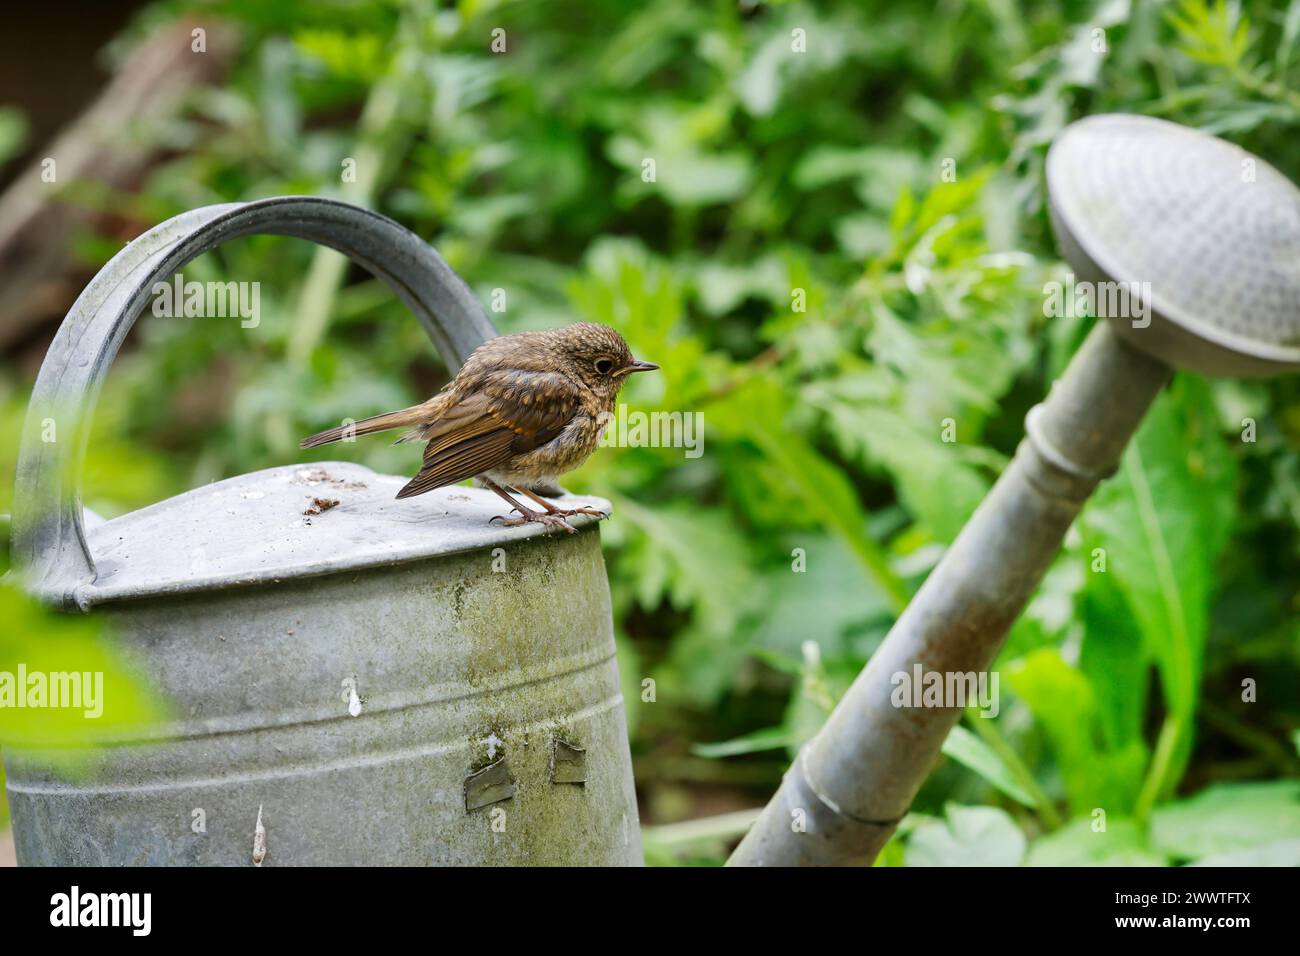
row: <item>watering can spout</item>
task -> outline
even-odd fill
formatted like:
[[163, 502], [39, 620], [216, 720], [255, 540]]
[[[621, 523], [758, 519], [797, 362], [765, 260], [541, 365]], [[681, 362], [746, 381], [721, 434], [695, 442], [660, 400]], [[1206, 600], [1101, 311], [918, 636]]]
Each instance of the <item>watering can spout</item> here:
[[1060, 548], [1065, 533], [1097, 484], [1112, 472], [1151, 403], [1177, 367], [1209, 374], [1265, 375], [1300, 369], [1300, 191], [1271, 167], [1228, 142], [1164, 121], [1134, 116], [1097, 116], [1067, 127], [1050, 152], [1047, 167], [1052, 219], [1062, 251], [1079, 279], [1114, 294], [1093, 297], [1105, 319], [1098, 322], [1046, 399], [1026, 417], [1026, 434], [1013, 459], [816, 736], [801, 751], [773, 798], [728, 862], [734, 865], [870, 864], [893, 832], [937, 758], [962, 708], [894, 706], [894, 675], [920, 669], [945, 675], [986, 673], [1009, 631]]
[[[950, 729], [961, 716], [961, 708], [901, 708], [894, 705], [895, 675], [901, 673], [978, 674], [990, 667], [1006, 635], [1058, 551], [1064, 534], [1097, 484], [1115, 468], [1123, 448], [1172, 371], [1124, 342], [1104, 323], [1097, 325], [1045, 402], [1033, 409], [1027, 419], [1027, 434], [1011, 462], [818, 733], [801, 751], [774, 798], [730, 859], [732, 865], [801, 865], [870, 863], [901, 820], [936, 759]], [[791, 831], [790, 819], [800, 820], [803, 832]]]

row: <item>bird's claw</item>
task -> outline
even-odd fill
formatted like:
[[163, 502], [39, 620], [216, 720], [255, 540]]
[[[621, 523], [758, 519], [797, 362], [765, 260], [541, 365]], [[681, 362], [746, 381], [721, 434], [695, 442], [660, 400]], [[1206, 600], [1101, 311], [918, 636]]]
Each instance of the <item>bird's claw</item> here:
[[572, 509], [559, 509], [553, 513], [563, 517], [568, 517], [580, 514], [592, 516], [601, 519], [606, 519], [610, 517], [609, 513], [593, 508], [584, 506]]
[[531, 523], [541, 523], [547, 528], [562, 528], [566, 533], [573, 534], [578, 530], [568, 522], [563, 515], [529, 511], [524, 511], [520, 517], [515, 518], [499, 515], [491, 519], [489, 524], [499, 520], [505, 527], [516, 527]]

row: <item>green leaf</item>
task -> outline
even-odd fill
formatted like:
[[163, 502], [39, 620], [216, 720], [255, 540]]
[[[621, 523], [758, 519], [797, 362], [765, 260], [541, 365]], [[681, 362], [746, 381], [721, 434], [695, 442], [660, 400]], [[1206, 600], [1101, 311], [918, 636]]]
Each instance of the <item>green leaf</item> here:
[[[748, 153], [737, 151], [718, 152], [707, 147], [710, 129], [717, 122], [707, 103], [695, 109], [657, 106], [647, 110], [641, 120], [639, 133], [616, 135], [609, 140], [606, 151], [610, 159], [631, 174], [625, 181], [627, 191], [634, 196], [656, 191], [674, 206], [699, 206], [735, 200], [746, 191], [754, 166]], [[653, 179], [648, 174], [648, 161], [653, 161]]]
[[627, 543], [627, 551], [639, 572], [636, 591], [639, 605], [651, 611], [664, 600], [678, 610], [694, 609], [702, 626], [713, 633], [730, 633], [756, 598], [753, 590], [747, 542], [721, 512], [698, 509], [685, 503], [659, 509], [621, 498], [615, 500], [616, 511], [627, 516], [639, 532]]
[[1057, 649], [1044, 647], [1033, 651], [1003, 668], [1011, 687], [1030, 709], [1050, 740], [1072, 813], [1086, 813], [1097, 807], [1130, 807], [1146, 754], [1139, 741], [1119, 748], [1107, 748], [1098, 716], [1096, 700], [1091, 683], [1079, 670], [1066, 662]]
[[791, 739], [787, 749], [792, 760], [802, 745], [813, 738], [821, 728], [839, 700], [861, 668], [858, 662], [844, 663], [837, 667], [829, 667], [823, 662], [819, 645], [814, 640], [804, 640], [801, 650], [800, 680], [787, 706], [783, 725], [787, 730]]
[[1038, 802], [1021, 785], [999, 755], [977, 736], [960, 725], [955, 725], [943, 744], [942, 753], [973, 771], [997, 789], [1028, 808], [1037, 808]]
[[1240, 7], [1235, 3], [1230, 5], [1224, 0], [1218, 0], [1211, 6], [1202, 0], [1184, 0], [1177, 10], [1166, 14], [1166, 18], [1182, 37], [1181, 51], [1189, 57], [1201, 63], [1233, 69], [1243, 63], [1250, 46], [1249, 23], [1241, 14]]
[[[869, 42], [870, 34], [859, 27], [857, 19], [842, 15], [833, 20], [823, 20], [816, 9], [801, 6], [787, 8], [781, 14], [763, 18], [764, 36], [748, 44], [751, 52], [748, 62], [731, 80], [732, 90], [746, 110], [755, 117], [770, 116], [800, 78], [817, 73], [834, 72], [848, 55], [863, 49]], [[795, 54], [792, 43], [792, 28], [798, 28], [806, 34], [808, 47], [817, 49], [816, 56]]]
[[0, 111], [0, 163], [6, 162], [14, 155], [20, 151], [27, 137], [28, 128], [26, 120], [21, 112], [11, 107], [2, 107]]
[[1189, 865], [1215, 867], [1300, 867], [1300, 839], [1294, 839], [1265, 844], [1250, 848], [1211, 855], [1197, 860]]
[[1031, 846], [1025, 862], [1029, 866], [1163, 866], [1169, 864], [1165, 858], [1151, 849], [1141, 827], [1132, 820], [1109, 820], [1104, 831], [1094, 831], [1092, 818], [1081, 818], [1071, 822], [1061, 829], [1035, 840]]
[[888, 600], [893, 611], [900, 614], [910, 598], [910, 591], [893, 569], [882, 549], [868, 534], [866, 518], [851, 485], [842, 472], [817, 453], [800, 434], [786, 427], [784, 420], [785, 403], [776, 382], [755, 378], [744, 389], [743, 397], [749, 404], [748, 435], [803, 500], [809, 514], [817, 516], [847, 545]]
[[932, 435], [924, 435], [899, 416], [884, 409], [863, 408], [856, 413], [861, 439], [867, 447], [869, 456], [890, 471], [902, 502], [911, 514], [941, 543], [952, 543], [988, 490], [990, 484], [979, 472], [960, 459], [957, 445], [940, 441], [937, 421]]
[[386, 72], [389, 60], [384, 39], [381, 35], [366, 32], [356, 33], [327, 29], [305, 29], [294, 34], [294, 42], [303, 53], [319, 61], [333, 74], [341, 78], [366, 83], [373, 83]]
[[985, 807], [969, 807], [949, 803], [945, 808], [945, 819], [926, 819], [918, 823], [907, 844], [904, 860], [908, 866], [1015, 866], [1020, 864], [1024, 856], [1026, 845], [1025, 837], [1009, 816], [1000, 809]]
[[[1114, 740], [1131, 737], [1137, 715], [1134, 708], [1143, 676], [1134, 649], [1114, 646], [1131, 632], [1140, 635], [1144, 650], [1158, 665], [1165, 704], [1169, 714], [1160, 756], [1142, 799], [1146, 807], [1175, 786], [1190, 752], [1192, 726], [1202, 671], [1215, 564], [1227, 541], [1235, 502], [1235, 465], [1218, 430], [1208, 385], [1199, 378], [1181, 377], [1155, 403], [1124, 456], [1119, 475], [1103, 486], [1080, 520], [1087, 549], [1104, 548], [1107, 571], [1091, 575], [1086, 613], [1097, 617], [1087, 639], [1112, 646], [1090, 648], [1084, 658], [1113, 664], [1118, 684], [1106, 694], [1104, 724]], [[1111, 587], [1122, 594], [1135, 627], [1126, 627]]]
[[713, 703], [729, 685], [735, 670], [748, 654], [746, 639], [749, 632], [740, 625], [759, 597], [752, 585], [752, 563], [746, 540], [721, 512], [702, 509], [683, 503], [659, 509], [615, 496], [615, 508], [635, 530], [627, 535], [620, 564], [636, 604], [652, 612], [662, 603], [690, 615], [690, 624], [677, 632], [666, 667], [655, 672], [660, 685], [676, 686], [683, 694], [700, 703]]
[[[1108, 574], [1085, 570], [1085, 586], [1077, 601], [1078, 614], [1083, 624], [1084, 637], [1079, 664], [1095, 694], [1102, 731], [1109, 746], [1117, 748], [1136, 742], [1143, 743], [1142, 724], [1146, 711], [1147, 691], [1150, 657], [1119, 589]], [[1086, 552], [1081, 560], [1090, 563], [1092, 559]]]
[[753, 638], [756, 648], [781, 651], [793, 657], [799, 655], [802, 642], [811, 638], [819, 644], [825, 656], [855, 655], [865, 658], [864, 635], [879, 633], [892, 619], [890, 608], [847, 546], [838, 538], [815, 533], [808, 536], [792, 535], [800, 550], [804, 571], [794, 571], [792, 559], [763, 574], [759, 588], [765, 596], [763, 618]]
[[1300, 38], [1300, 0], [1290, 0], [1283, 22], [1282, 36], [1279, 41], [1276, 59], [1276, 70], [1279, 75], [1285, 75], [1290, 63], [1291, 56], [1296, 44], [1297, 38]]
[[783, 305], [788, 304], [790, 293], [788, 270], [778, 257], [769, 254], [742, 265], [734, 265], [712, 260], [700, 263], [695, 269], [695, 289], [703, 309], [713, 316], [726, 314], [739, 306], [747, 298], [756, 298]]
[[1283, 780], [1270, 782], [1215, 784], [1193, 797], [1158, 808], [1151, 816], [1151, 842], [1154, 847], [1179, 859], [1192, 860], [1249, 849], [1269, 847], [1300, 839], [1300, 780]]
[[692, 745], [691, 752], [698, 756], [708, 758], [719, 758], [787, 748], [793, 741], [792, 733], [783, 726], [778, 726], [754, 731], [726, 741], [711, 743], [699, 743]]
[[[55, 674], [82, 674], [83, 697], [80, 705], [55, 707], [47, 689], [44, 704], [38, 707], [0, 706], [0, 744], [18, 744], [43, 753], [58, 770], [73, 775], [84, 771], [92, 749], [102, 741], [151, 727], [166, 718], [166, 708], [141, 676], [135, 663], [115, 645], [101, 618], [95, 616], [61, 614], [43, 607], [10, 584], [0, 585], [0, 617], [7, 625], [0, 633], [0, 677], [12, 692], [30, 701], [36, 675], [48, 690]], [[19, 673], [27, 674], [27, 687], [18, 684]]]

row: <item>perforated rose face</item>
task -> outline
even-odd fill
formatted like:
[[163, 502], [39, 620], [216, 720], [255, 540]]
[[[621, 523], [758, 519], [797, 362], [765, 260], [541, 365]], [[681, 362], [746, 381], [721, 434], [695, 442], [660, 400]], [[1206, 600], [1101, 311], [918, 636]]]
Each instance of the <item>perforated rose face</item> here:
[[1100, 115], [1075, 123], [1061, 134], [1048, 156], [1047, 174], [1054, 221], [1063, 252], [1081, 276], [1118, 282], [1139, 291], [1153, 321], [1116, 319], [1116, 328], [1134, 343], [1174, 365], [1215, 373], [1266, 374], [1300, 367], [1300, 190], [1267, 163], [1225, 140], [1162, 120], [1130, 115]]

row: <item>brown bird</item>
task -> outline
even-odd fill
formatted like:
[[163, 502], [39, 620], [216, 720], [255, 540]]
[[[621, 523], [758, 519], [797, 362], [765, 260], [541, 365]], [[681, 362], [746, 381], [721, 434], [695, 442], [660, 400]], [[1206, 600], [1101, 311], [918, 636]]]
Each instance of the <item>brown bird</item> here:
[[[560, 509], [536, 493], [558, 494], [557, 477], [580, 466], [594, 451], [613, 412], [618, 391], [631, 373], [658, 369], [656, 364], [635, 360], [622, 336], [607, 326], [583, 322], [556, 329], [519, 333], [490, 339], [474, 351], [451, 382], [425, 403], [322, 431], [301, 441], [300, 446], [307, 449], [346, 438], [401, 427], [411, 429], [397, 441], [427, 441], [421, 470], [396, 496], [406, 498], [475, 477], [519, 511], [519, 518], [495, 517], [511, 527], [536, 522], [573, 533], [577, 530], [565, 519], [575, 514], [608, 515], [590, 508]], [[542, 511], [523, 506], [511, 492], [529, 497]]]

